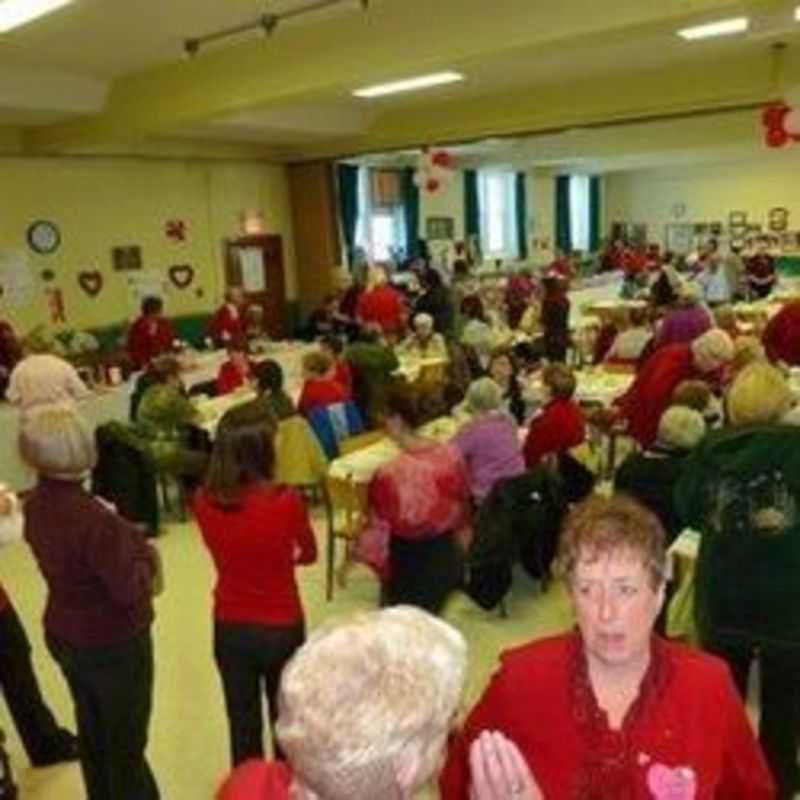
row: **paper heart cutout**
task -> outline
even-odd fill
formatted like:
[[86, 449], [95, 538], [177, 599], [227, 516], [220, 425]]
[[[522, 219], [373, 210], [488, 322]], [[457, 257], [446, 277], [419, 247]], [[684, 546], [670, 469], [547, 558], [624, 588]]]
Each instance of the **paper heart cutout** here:
[[693, 769], [686, 767], [670, 768], [661, 764], [654, 764], [649, 770], [647, 776], [647, 784], [655, 800], [695, 800], [697, 792], [697, 786], [696, 775]]
[[91, 297], [95, 297], [99, 294], [103, 287], [103, 276], [98, 270], [91, 271], [82, 271], [78, 277], [78, 283], [85, 293]]
[[195, 274], [194, 268], [189, 265], [175, 265], [169, 268], [168, 274], [171, 281], [178, 289], [186, 289], [193, 282]]

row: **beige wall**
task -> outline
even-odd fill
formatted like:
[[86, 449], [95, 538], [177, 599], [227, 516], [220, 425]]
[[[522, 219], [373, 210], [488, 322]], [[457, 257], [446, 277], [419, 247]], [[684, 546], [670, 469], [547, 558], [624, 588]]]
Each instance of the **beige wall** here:
[[[0, 297], [0, 315], [10, 318], [23, 332], [48, 319], [44, 297], [45, 285], [63, 290], [68, 326], [73, 327], [100, 325], [128, 317], [133, 311], [125, 275], [112, 271], [111, 248], [117, 245], [141, 245], [144, 267], [166, 275], [170, 265], [188, 263], [196, 270], [193, 284], [184, 291], [170, 286], [167, 302], [168, 313], [181, 314], [211, 309], [219, 302], [224, 286], [222, 239], [239, 235], [239, 215], [246, 209], [262, 211], [268, 232], [283, 236], [288, 298], [296, 297], [296, 270], [286, 169], [253, 162], [228, 162], [95, 158], [63, 158], [44, 159], [0, 158], [0, 250], [23, 252], [35, 278], [34, 300], [27, 307], [13, 307]], [[61, 231], [62, 245], [53, 255], [41, 256], [28, 249], [25, 237], [30, 222], [42, 219], [54, 221]], [[77, 285], [80, 271], [96, 269], [103, 273], [104, 289], [92, 299]], [[163, 232], [167, 219], [185, 219], [189, 235], [184, 243], [174, 243]], [[46, 285], [39, 278], [44, 269], [52, 269], [57, 278]]]
[[[721, 222], [727, 226], [730, 211], [746, 211], [750, 222], [766, 226], [769, 209], [783, 206], [790, 210], [789, 229], [800, 230], [800, 185], [793, 177], [800, 166], [800, 149], [776, 153], [765, 153], [762, 159], [713, 165], [687, 166], [609, 174], [606, 179], [606, 219], [610, 222], [617, 220], [647, 224], [651, 241], [663, 241], [666, 224], [680, 222]], [[687, 210], [682, 218], [676, 218], [674, 208], [683, 204]]]

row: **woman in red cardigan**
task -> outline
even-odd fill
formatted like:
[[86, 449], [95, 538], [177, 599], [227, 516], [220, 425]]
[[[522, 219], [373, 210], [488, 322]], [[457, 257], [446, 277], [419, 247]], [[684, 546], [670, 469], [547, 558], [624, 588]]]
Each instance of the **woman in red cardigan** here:
[[298, 404], [298, 409], [302, 414], [307, 415], [316, 408], [327, 406], [348, 401], [351, 397], [346, 388], [336, 380], [333, 373], [331, 360], [322, 352], [317, 351], [305, 354], [302, 361], [305, 378]]
[[282, 669], [305, 639], [305, 620], [295, 576], [296, 566], [315, 562], [317, 554], [315, 540], [304, 503], [295, 490], [272, 483], [276, 452], [267, 425], [257, 420], [238, 420], [234, 417], [220, 425], [204, 489], [195, 498], [196, 518], [217, 570], [217, 582], [214, 591], [214, 653], [222, 683], [230, 733], [232, 765], [263, 756], [261, 697], [266, 693], [272, 730], [277, 716], [276, 698]]
[[216, 382], [217, 395], [222, 395], [234, 392], [254, 381], [253, 366], [247, 355], [247, 343], [243, 338], [230, 343], [228, 349], [229, 359], [221, 365]]
[[[502, 656], [501, 666], [458, 737], [453, 740], [440, 783], [442, 800], [468, 800], [470, 751], [473, 765], [488, 764], [490, 773], [508, 775], [507, 791], [498, 790], [494, 797], [611, 800], [775, 800], [775, 786], [725, 663], [716, 657], [653, 636], [653, 625], [663, 603], [666, 566], [663, 529], [655, 516], [630, 498], [594, 496], [571, 511], [560, 539], [560, 560], [577, 618], [577, 631], [516, 648]], [[507, 738], [485, 747], [486, 732], [498, 732]], [[523, 756], [514, 762], [509, 756], [513, 753]]]

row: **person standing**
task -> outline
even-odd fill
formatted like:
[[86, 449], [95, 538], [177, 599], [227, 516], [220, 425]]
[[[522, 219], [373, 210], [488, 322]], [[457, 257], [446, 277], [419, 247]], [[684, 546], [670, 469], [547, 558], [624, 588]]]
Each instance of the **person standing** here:
[[158, 552], [147, 543], [143, 531], [84, 490], [81, 482], [97, 462], [94, 441], [88, 425], [73, 408], [44, 407], [24, 418], [18, 439], [22, 457], [39, 475], [38, 483], [24, 504], [25, 536], [48, 586], [44, 623], [47, 646], [61, 668], [72, 695], [78, 729], [81, 767], [88, 800], [158, 800], [160, 794], [145, 754], [151, 710], [154, 669], [151, 629], [153, 618], [152, 596], [161, 584]]
[[[277, 716], [277, 695], [282, 669], [305, 639], [305, 620], [295, 576], [296, 566], [315, 563], [317, 554], [314, 536], [304, 503], [296, 491], [273, 482], [276, 457], [271, 432], [262, 422], [232, 418], [220, 425], [204, 489], [197, 493], [194, 505], [197, 522], [216, 568], [217, 580], [214, 592], [214, 655], [222, 684], [229, 726], [232, 766], [264, 756], [261, 696], [266, 695], [272, 734]], [[282, 756], [275, 743], [276, 756]]]
[[144, 368], [155, 358], [172, 350], [176, 339], [176, 334], [171, 324], [163, 315], [164, 304], [162, 298], [152, 296], [144, 299], [141, 305], [141, 314], [129, 329], [127, 347], [129, 356], [134, 365], [138, 370]]
[[232, 287], [226, 291], [224, 303], [216, 312], [209, 325], [209, 334], [216, 347], [224, 347], [234, 342], [245, 338], [245, 321], [247, 314], [247, 308], [243, 289], [239, 287]]

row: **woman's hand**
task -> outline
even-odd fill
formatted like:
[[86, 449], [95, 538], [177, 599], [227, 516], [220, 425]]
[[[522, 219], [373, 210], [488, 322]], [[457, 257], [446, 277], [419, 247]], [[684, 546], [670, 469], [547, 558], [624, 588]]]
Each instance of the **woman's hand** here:
[[529, 768], [516, 745], [499, 732], [484, 731], [471, 745], [469, 758], [471, 775], [470, 800], [545, 800]]

